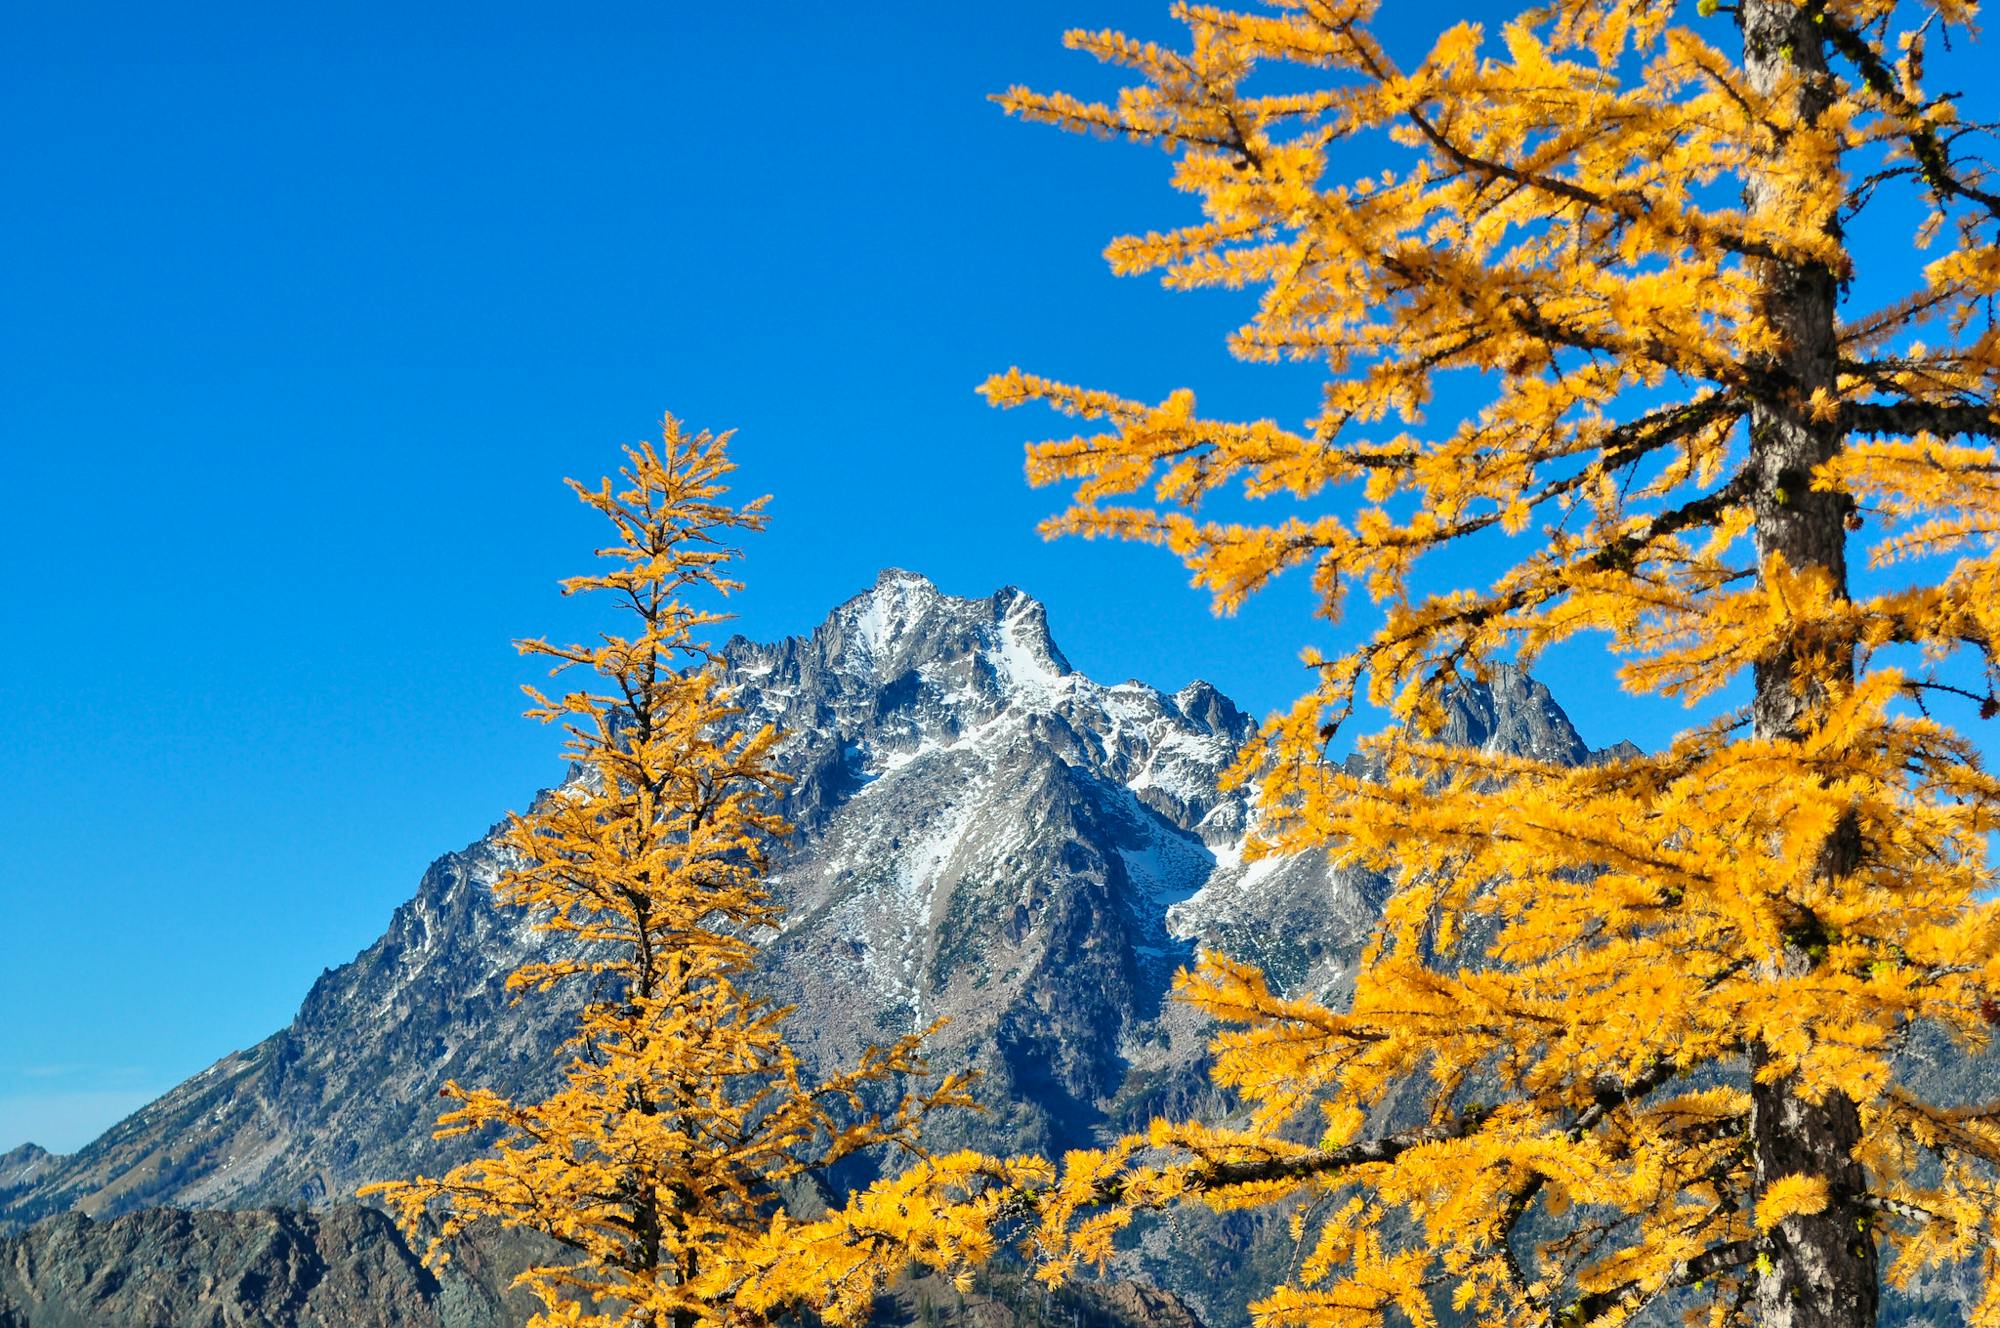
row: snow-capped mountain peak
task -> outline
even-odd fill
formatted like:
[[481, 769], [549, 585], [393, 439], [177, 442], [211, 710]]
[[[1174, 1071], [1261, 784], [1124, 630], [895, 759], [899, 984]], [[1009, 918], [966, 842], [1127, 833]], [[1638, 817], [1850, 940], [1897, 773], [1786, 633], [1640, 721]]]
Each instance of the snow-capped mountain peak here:
[[[936, 1143], [1046, 1152], [1089, 1142], [1101, 1128], [1140, 1118], [1192, 1083], [1205, 1029], [1166, 1000], [1171, 974], [1201, 941], [1266, 964], [1279, 982], [1325, 990], [1344, 981], [1376, 915], [1376, 884], [1305, 858], [1244, 862], [1244, 797], [1216, 788], [1252, 723], [1213, 686], [1196, 681], [1170, 694], [1142, 682], [1102, 684], [1074, 670], [1051, 639], [1045, 607], [1017, 588], [974, 599], [947, 595], [922, 575], [891, 569], [807, 634], [762, 644], [736, 638], [721, 653], [749, 721], [777, 726], [793, 837], [777, 849], [770, 886], [787, 911], [783, 930], [766, 942], [760, 984], [779, 1003], [796, 1005], [791, 1037], [815, 1061], [849, 1061], [863, 1045], [950, 1018], [932, 1045], [936, 1066], [984, 1070], [981, 1094], [996, 1109], [947, 1123]], [[517, 911], [496, 908], [489, 887], [505, 861], [493, 836], [437, 861], [377, 943], [315, 984], [290, 1027], [189, 1080], [72, 1157], [39, 1159], [0, 1190], [0, 1222], [81, 1205], [100, 1214], [158, 1202], [205, 1204], [338, 1199], [366, 1181], [449, 1165], [462, 1142], [431, 1139], [437, 1087], [447, 1078], [519, 1093], [547, 1088], [579, 998], [510, 1002], [503, 976], [545, 945]], [[1524, 716], [1536, 722], [1535, 749], [1567, 750], [1574, 733], [1537, 688], [1510, 680], [1469, 707], [1464, 736], [1480, 743], [1517, 741]]]

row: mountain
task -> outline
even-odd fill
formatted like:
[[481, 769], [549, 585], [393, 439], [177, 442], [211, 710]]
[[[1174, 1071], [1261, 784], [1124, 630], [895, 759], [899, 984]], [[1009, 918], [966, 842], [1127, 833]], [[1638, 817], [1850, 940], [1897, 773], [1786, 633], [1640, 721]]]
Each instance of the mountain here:
[[[1167, 998], [1172, 973], [1204, 942], [1264, 964], [1283, 985], [1340, 997], [1380, 906], [1382, 881], [1306, 857], [1245, 862], [1246, 796], [1217, 786], [1252, 721], [1205, 682], [1168, 694], [1136, 682], [1105, 686], [1074, 671], [1051, 639], [1043, 605], [1014, 588], [978, 600], [947, 596], [920, 575], [891, 570], [809, 634], [767, 645], [732, 639], [722, 653], [752, 719], [779, 727], [793, 835], [776, 856], [771, 889], [788, 910], [782, 931], [763, 946], [763, 986], [797, 1011], [788, 1028], [807, 1056], [832, 1064], [869, 1043], [948, 1019], [931, 1045], [936, 1066], [981, 1069], [987, 1110], [938, 1125], [934, 1142], [1053, 1153], [1154, 1114], [1213, 1106], [1202, 1068], [1207, 1029]], [[533, 1094], [551, 1084], [551, 1049], [573, 1025], [574, 1006], [547, 999], [510, 1004], [502, 980], [542, 941], [489, 896], [505, 856], [491, 835], [434, 863], [378, 942], [315, 983], [290, 1027], [209, 1067], [67, 1158], [22, 1150], [0, 1159], [0, 1221], [16, 1224], [71, 1210], [104, 1219], [154, 1205], [206, 1208], [337, 1204], [365, 1182], [449, 1166], [465, 1145], [428, 1137], [444, 1079]], [[1515, 671], [1451, 697], [1451, 736], [1468, 746], [1583, 761], [1594, 758], [1544, 686]], [[1252, 1232], [1220, 1232], [1254, 1264]]]

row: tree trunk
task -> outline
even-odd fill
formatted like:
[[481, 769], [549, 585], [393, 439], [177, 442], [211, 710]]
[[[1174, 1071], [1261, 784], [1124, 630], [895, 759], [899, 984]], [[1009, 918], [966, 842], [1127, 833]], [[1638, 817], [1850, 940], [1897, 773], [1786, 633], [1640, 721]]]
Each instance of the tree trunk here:
[[[1866, 1180], [1852, 1153], [1861, 1136], [1855, 1102], [1836, 1093], [1817, 1103], [1806, 1101], [1795, 1075], [1753, 1085], [1751, 1142], [1757, 1192], [1784, 1175], [1799, 1173], [1826, 1178], [1831, 1200], [1821, 1213], [1789, 1217], [1760, 1242], [1754, 1303], [1759, 1328], [1866, 1328], [1876, 1322], [1879, 1294], [1877, 1250], [1860, 1199]], [[1804, 406], [1816, 389], [1834, 390], [1837, 368], [1835, 317], [1839, 278], [1826, 266], [1770, 263], [1761, 272], [1763, 311], [1784, 342], [1765, 366], [1770, 384], [1750, 414], [1756, 548], [1761, 567], [1780, 557], [1792, 570], [1821, 569], [1845, 595], [1847, 495], [1811, 490], [1813, 470], [1838, 452], [1843, 440], [1837, 426], [1813, 420]], [[1760, 94], [1786, 94], [1803, 121], [1815, 120], [1827, 106], [1831, 87], [1824, 46], [1809, 9], [1795, 0], [1743, 0], [1740, 10], [1747, 74]], [[1822, 677], [1853, 675], [1854, 642], [1798, 636], [1777, 656], [1755, 665], [1752, 729], [1759, 738], [1790, 739], [1809, 731], [1826, 705], [1823, 687], [1800, 679], [1799, 666]], [[1785, 967], [1794, 973], [1810, 969], [1826, 938], [1804, 908], [1790, 928]], [[1797, 224], [1796, 201], [1786, 197], [1781, 181], [1752, 177], [1746, 193], [1751, 212]], [[1855, 826], [1838, 828], [1820, 854], [1817, 871], [1836, 878], [1854, 871], [1861, 851]], [[1770, 1059], [1761, 1045], [1752, 1051], [1753, 1070]]]

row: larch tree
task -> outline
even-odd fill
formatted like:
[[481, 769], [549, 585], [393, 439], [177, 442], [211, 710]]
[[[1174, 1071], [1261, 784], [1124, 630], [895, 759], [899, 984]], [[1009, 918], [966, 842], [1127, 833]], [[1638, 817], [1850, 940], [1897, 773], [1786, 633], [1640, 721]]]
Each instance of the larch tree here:
[[[1975, 153], [1989, 133], [1925, 80], [1925, 50], [1972, 39], [1975, 2], [1553, 0], [1495, 27], [1451, 26], [1416, 64], [1391, 58], [1369, 0], [1283, 0], [1257, 12], [1179, 5], [1188, 40], [1173, 47], [1088, 31], [1067, 42], [1138, 76], [1111, 104], [1016, 89], [1001, 100], [1023, 118], [1166, 146], [1200, 219], [1110, 245], [1116, 271], [1261, 293], [1236, 353], [1324, 365], [1321, 405], [1298, 425], [1203, 418], [1186, 390], [1154, 405], [1010, 370], [983, 388], [1001, 406], [1038, 402], [1089, 422], [1086, 433], [1030, 447], [1030, 479], [1074, 488], [1051, 532], [1154, 541], [1182, 558], [1225, 613], [1288, 569], [1307, 568], [1323, 616], [1369, 608], [1352, 650], [1306, 657], [1316, 685], [1253, 744], [1238, 773], [1258, 786], [1268, 852], [1324, 851], [1390, 875], [1394, 891], [1346, 1011], [1274, 992], [1257, 972], [1211, 953], [1182, 982], [1183, 995], [1224, 1021], [1214, 1072], [1247, 1106], [1229, 1126], [1169, 1122], [1069, 1163], [1040, 1206], [1054, 1269], [1103, 1256], [1136, 1210], [1199, 1194], [1215, 1206], [1295, 1204], [1302, 1260], [1254, 1311], [1260, 1325], [1429, 1324], [1448, 1311], [1483, 1324], [1612, 1325], [1659, 1313], [1779, 1328], [1872, 1324], [1884, 1282], [1964, 1261], [1982, 1275], [1972, 1323], [2000, 1325], [2000, 1104], [1931, 1100], [1912, 1076], [1912, 1044], [1987, 1047], [2000, 989], [1991, 841], [2000, 789], [1943, 705], [1991, 717], [2000, 608], [2000, 332], [2000, 185]], [[1579, 769], [1446, 749], [1431, 741], [1441, 687], [1585, 634], [1606, 641], [1630, 690], [1693, 701], [1737, 684], [1748, 704], [1683, 732], [1664, 750]], [[1328, 739], [1364, 698], [1404, 719], [1368, 779], [1327, 758]], [[1263, 522], [1213, 515], [1228, 490], [1282, 509]], [[1917, 233], [1863, 248], [1850, 235], [1907, 220]], [[1477, 557], [1421, 561], [1462, 543]]]
[[864, 1147], [916, 1148], [920, 1120], [933, 1108], [969, 1104], [962, 1076], [904, 1091], [896, 1108], [870, 1112], [865, 1094], [876, 1080], [907, 1085], [924, 1072], [916, 1036], [870, 1051], [854, 1067], [817, 1083], [808, 1077], [780, 1027], [785, 1014], [744, 989], [757, 938], [780, 916], [762, 883], [768, 844], [788, 831], [772, 800], [784, 777], [773, 762], [774, 730], [738, 731], [739, 710], [701, 633], [722, 618], [683, 599], [688, 593], [728, 594], [732, 533], [762, 527], [761, 503], [724, 504], [727, 435], [689, 434], [669, 415], [662, 444], [628, 448], [622, 485], [570, 486], [616, 529], [601, 571], [564, 581], [564, 593], [603, 592], [632, 622], [631, 635], [605, 634], [593, 645], [521, 641], [522, 652], [595, 674], [594, 685], [553, 698], [529, 688], [535, 718], [564, 725], [573, 777], [511, 821], [503, 840], [516, 862], [494, 885], [499, 902], [527, 910], [550, 953], [512, 973], [507, 985], [524, 999], [580, 983], [589, 993], [576, 1034], [564, 1045], [564, 1085], [539, 1103], [448, 1083], [438, 1136], [493, 1136], [489, 1150], [440, 1177], [370, 1185], [412, 1236], [433, 1229], [428, 1258], [445, 1259], [451, 1239], [481, 1218], [541, 1232], [565, 1248], [563, 1260], [531, 1268], [520, 1278], [545, 1307], [533, 1323], [657, 1328], [756, 1323], [796, 1305], [830, 1306], [851, 1319], [874, 1285], [909, 1257], [905, 1247], [885, 1240], [845, 1260], [845, 1281], [814, 1265], [759, 1280], [755, 1307], [741, 1302], [746, 1257], [769, 1264], [774, 1232], [786, 1226], [782, 1192]]

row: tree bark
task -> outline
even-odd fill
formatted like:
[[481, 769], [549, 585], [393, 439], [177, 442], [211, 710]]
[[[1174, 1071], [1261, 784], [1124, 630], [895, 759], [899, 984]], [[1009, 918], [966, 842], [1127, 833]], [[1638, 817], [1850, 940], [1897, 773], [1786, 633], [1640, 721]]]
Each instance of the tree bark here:
[[[1836, 1093], [1808, 1102], [1796, 1076], [1782, 1076], [1752, 1087], [1753, 1169], [1758, 1192], [1784, 1175], [1799, 1173], [1825, 1178], [1831, 1201], [1821, 1213], [1789, 1217], [1759, 1242], [1754, 1321], [1762, 1328], [1867, 1328], [1876, 1322], [1879, 1299], [1878, 1255], [1864, 1208], [1865, 1176], [1852, 1154], [1861, 1137], [1858, 1112], [1852, 1099]], [[1805, 407], [1816, 389], [1836, 389], [1838, 275], [1824, 265], [1766, 261], [1761, 269], [1763, 313], [1783, 339], [1766, 367], [1779, 388], [1754, 404], [1749, 422], [1755, 539], [1760, 569], [1781, 558], [1794, 572], [1818, 568], [1845, 595], [1847, 495], [1811, 489], [1813, 470], [1836, 454], [1845, 439], [1839, 423], [1814, 420]], [[1739, 12], [1749, 81], [1760, 94], [1785, 96], [1802, 121], [1815, 121], [1828, 105], [1831, 83], [1821, 32], [1800, 0], [1742, 0]], [[1752, 716], [1756, 737], [1779, 740], [1798, 737], [1812, 729], [1826, 706], [1824, 679], [1852, 677], [1855, 643], [1801, 632], [1779, 653], [1755, 665]], [[1801, 907], [1789, 930], [1785, 969], [1794, 973], [1810, 970], [1826, 939], [1810, 912]], [[1835, 878], [1855, 871], [1862, 846], [1852, 823], [1837, 828], [1820, 854], [1815, 870]], [[1745, 195], [1753, 213], [1796, 225], [1782, 181], [1752, 176]], [[1765, 1047], [1752, 1050], [1753, 1071], [1770, 1063]], [[1837, 218], [1823, 223], [1837, 234]]]

